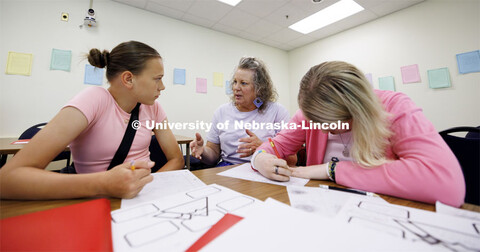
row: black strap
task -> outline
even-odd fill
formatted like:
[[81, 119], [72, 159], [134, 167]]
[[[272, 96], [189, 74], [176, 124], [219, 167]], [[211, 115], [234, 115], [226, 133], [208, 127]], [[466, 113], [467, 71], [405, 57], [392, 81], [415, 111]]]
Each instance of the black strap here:
[[123, 137], [122, 141], [115, 154], [108, 168], [108, 170], [124, 162], [127, 156], [130, 149], [137, 130], [137, 128], [134, 128], [132, 124], [134, 121], [138, 121], [139, 115], [139, 111], [140, 103], [137, 103], [136, 107], [132, 110], [130, 119], [125, 133]]

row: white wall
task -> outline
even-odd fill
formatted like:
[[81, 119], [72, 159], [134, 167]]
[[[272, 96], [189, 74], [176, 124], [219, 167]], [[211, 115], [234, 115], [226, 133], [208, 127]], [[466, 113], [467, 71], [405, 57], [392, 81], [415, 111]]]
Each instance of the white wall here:
[[[310, 67], [325, 61], [340, 60], [350, 62], [366, 73], [372, 73], [374, 85], [378, 89], [378, 77], [394, 76], [396, 89], [410, 96], [417, 105], [423, 109], [425, 114], [439, 131], [450, 127], [463, 125], [480, 126], [480, 73], [459, 74], [456, 59], [456, 54], [480, 49], [480, 0], [428, 0], [416, 5], [346, 31], [289, 52], [289, 58], [291, 101], [291, 111], [298, 109], [297, 99], [299, 82]], [[428, 84], [427, 70], [438, 68], [448, 67], [451, 77], [452, 87], [443, 89], [429, 89]], [[402, 83], [400, 67], [418, 63], [421, 77], [421, 83], [407, 84]]]
[[[14, 137], [19, 135], [27, 128], [37, 123], [49, 121], [70, 98], [88, 86], [83, 84], [85, 60], [81, 56], [92, 48], [111, 49], [119, 43], [130, 40], [142, 41], [157, 49], [164, 59], [165, 71], [164, 83], [166, 87], [159, 99], [171, 122], [194, 122], [199, 119], [209, 123], [216, 108], [229, 100], [225, 93], [225, 89], [213, 86], [213, 72], [223, 72], [225, 80], [230, 79], [234, 68], [241, 56], [246, 55], [260, 57], [266, 62], [279, 94], [279, 102], [289, 109], [288, 64], [288, 54], [284, 51], [218, 32], [172, 19], [153, 13], [108, 0], [95, 0], [93, 5], [98, 23], [98, 27], [91, 29], [79, 27], [89, 6], [89, 0], [0, 0], [0, 34], [0, 69], [5, 69], [8, 51], [34, 54], [31, 76], [25, 76], [0, 74], [0, 137]], [[73, 55], [71, 72], [49, 70], [51, 53], [52, 48], [71, 50]], [[173, 68], [183, 68], [187, 70], [186, 86], [173, 85]], [[208, 78], [208, 94], [198, 94], [195, 91], [195, 77]], [[59, 19], [63, 11], [70, 14], [70, 22], [64, 22]], [[195, 131], [173, 131], [182, 135], [193, 136]]]

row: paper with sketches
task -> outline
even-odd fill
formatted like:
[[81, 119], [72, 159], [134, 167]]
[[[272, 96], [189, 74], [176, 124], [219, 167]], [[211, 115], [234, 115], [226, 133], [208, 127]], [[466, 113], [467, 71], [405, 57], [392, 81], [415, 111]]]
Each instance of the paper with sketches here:
[[102, 85], [103, 83], [104, 69], [102, 68], [98, 68], [88, 64], [86, 64], [85, 67], [84, 84]]
[[185, 251], [214, 224], [227, 213], [243, 216], [250, 211], [255, 211], [262, 202], [254, 198], [239, 193], [220, 185], [212, 184], [145, 203], [117, 210], [111, 212], [112, 220], [112, 235], [114, 251], [132, 251]]
[[11, 52], [11, 51], [7, 53], [9, 54], [8, 55], [5, 74], [19, 75], [23, 75], [30, 76], [31, 74], [32, 62], [33, 58], [33, 54], [23, 53]]
[[146, 185], [140, 192], [137, 196], [131, 199], [122, 199], [121, 204], [121, 208], [132, 206], [137, 204], [146, 202], [158, 199], [169, 195], [203, 186], [206, 186], [203, 182], [189, 171], [187, 170], [178, 170], [176, 171], [171, 171], [156, 173], [152, 174], [154, 178], [152, 182]]
[[196, 92], [199, 93], [207, 93], [207, 79], [201, 78], [196, 78]]
[[459, 73], [463, 74], [475, 72], [480, 72], [480, 50], [458, 54], [456, 55], [459, 72]]
[[395, 91], [395, 87], [394, 78], [393, 76], [389, 76], [387, 77], [383, 77], [379, 78], [379, 89], [382, 90], [386, 90]]
[[411, 83], [421, 82], [419, 71], [418, 64], [414, 64], [414, 65], [405, 66], [401, 67], [401, 71], [402, 79], [404, 84]]
[[286, 186], [295, 185], [300, 186], [304, 186], [310, 180], [308, 179], [294, 177], [290, 177], [290, 181], [284, 182], [274, 181], [264, 177], [260, 173], [255, 171], [251, 168], [250, 163], [247, 163], [234, 167], [228, 170], [221, 172], [216, 175], [218, 175], [236, 178], [253, 181], [279, 185]]
[[375, 231], [379, 234], [388, 234], [393, 237], [412, 243], [422, 243], [437, 251], [480, 251], [480, 238], [479, 227], [480, 223], [465, 219], [407, 207], [368, 201], [356, 198], [352, 198], [342, 209], [336, 217], [336, 219], [351, 226], [356, 226], [370, 229]]
[[433, 89], [450, 87], [451, 86], [450, 77], [449, 73], [448, 68], [440, 68], [438, 69], [428, 70], [429, 87]]
[[66, 50], [52, 49], [51, 59], [50, 70], [61, 70], [69, 72], [70, 70], [71, 63], [72, 53], [70, 50]]
[[214, 72], [213, 77], [213, 82], [214, 86], [216, 86], [223, 87], [223, 83], [224, 79], [223, 73]]
[[175, 68], [174, 71], [174, 84], [180, 84], [185, 85], [186, 81], [186, 70], [184, 69], [179, 69]]
[[288, 186], [287, 190], [290, 201], [290, 205], [295, 208], [308, 212], [318, 214], [327, 217], [334, 217], [347, 202], [351, 198], [355, 197], [360, 199], [367, 198], [374, 201], [387, 202], [379, 197], [365, 196], [357, 194], [326, 189], [318, 187], [310, 187]]
[[480, 225], [480, 213], [466, 210], [453, 207], [442, 203], [438, 201], [436, 203], [436, 212], [440, 214], [444, 214], [458, 217], [470, 219], [470, 220], [478, 222]]
[[378, 234], [366, 228], [350, 227], [337, 221], [313, 214], [304, 212], [268, 198], [262, 206], [244, 216], [244, 219], [240, 221], [204, 247], [201, 251], [336, 251], [417, 251], [428, 251], [429, 247], [420, 243], [414, 244], [382, 234]]

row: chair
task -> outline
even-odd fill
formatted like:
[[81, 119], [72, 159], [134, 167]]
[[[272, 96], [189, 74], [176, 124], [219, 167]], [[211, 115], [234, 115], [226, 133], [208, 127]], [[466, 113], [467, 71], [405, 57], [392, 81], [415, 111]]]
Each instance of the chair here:
[[155, 163], [154, 167], [152, 167], [151, 172], [154, 173], [156, 172], [167, 163], [167, 159], [158, 142], [155, 135], [152, 135], [151, 142], [149, 147], [150, 155], [150, 160], [154, 161]]
[[[461, 166], [465, 180], [466, 186], [466, 193], [465, 202], [477, 205], [480, 205], [480, 138], [478, 137], [480, 133], [480, 128], [468, 127], [457, 127], [449, 129], [440, 132], [440, 134], [457, 158]], [[460, 137], [449, 135], [450, 133], [454, 133], [457, 132], [468, 132], [467, 137]]]
[[[41, 123], [31, 127], [26, 130], [20, 135], [19, 140], [22, 139], [30, 139], [42, 129], [47, 123]], [[69, 166], [70, 164], [71, 151], [63, 151], [56, 157], [51, 161], [56, 161], [66, 159], [67, 165], [65, 166]]]

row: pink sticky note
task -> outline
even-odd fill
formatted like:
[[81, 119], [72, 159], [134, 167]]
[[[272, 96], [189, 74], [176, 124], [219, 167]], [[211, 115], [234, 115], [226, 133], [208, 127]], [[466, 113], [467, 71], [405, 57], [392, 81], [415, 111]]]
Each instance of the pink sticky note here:
[[207, 93], [207, 79], [203, 78], [196, 78], [196, 92], [199, 93]]
[[404, 84], [411, 83], [419, 82], [421, 81], [419, 73], [418, 64], [414, 64], [414, 65], [405, 66], [401, 67], [401, 69], [402, 79]]

